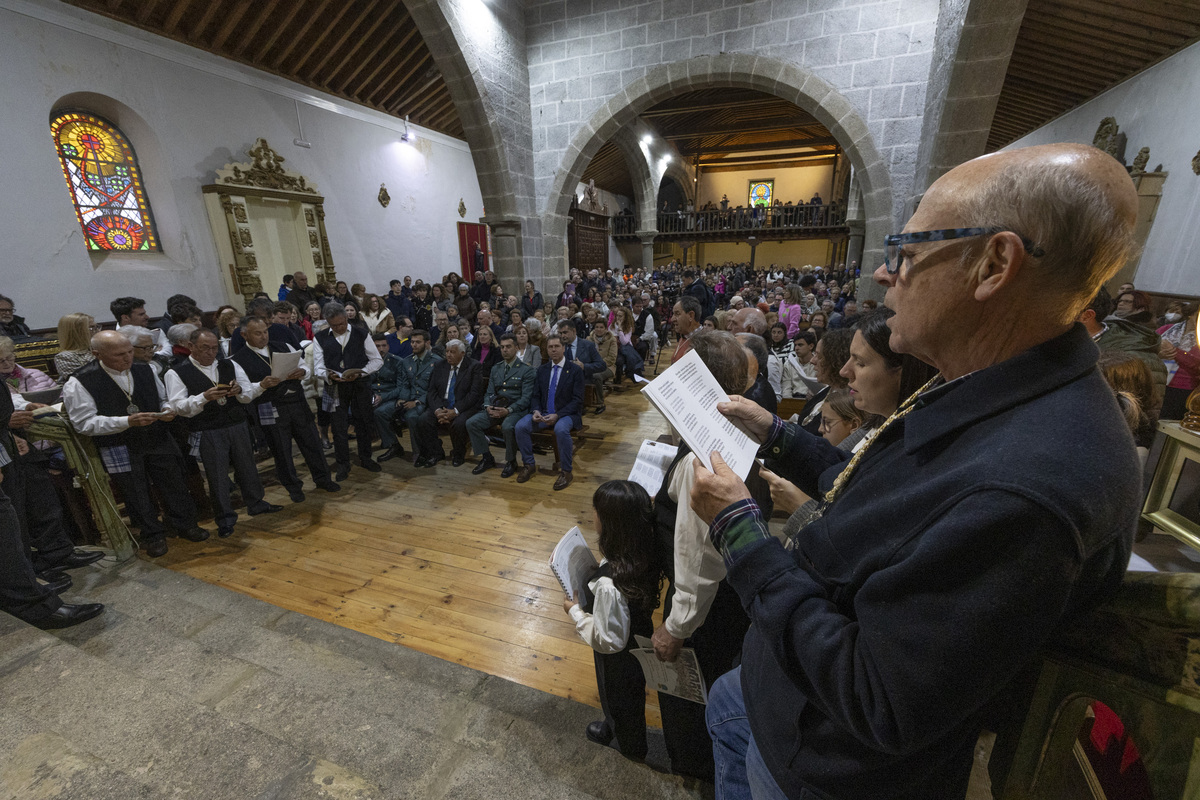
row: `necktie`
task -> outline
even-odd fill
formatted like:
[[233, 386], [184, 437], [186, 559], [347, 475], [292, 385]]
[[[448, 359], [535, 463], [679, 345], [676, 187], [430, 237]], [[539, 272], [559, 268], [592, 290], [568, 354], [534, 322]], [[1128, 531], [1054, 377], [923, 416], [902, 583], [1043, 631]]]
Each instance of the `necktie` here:
[[566, 351], [566, 361], [574, 361], [573, 352], [573, 344], [567, 346]]
[[447, 407], [453, 409], [455, 406], [455, 388], [456, 376], [458, 367], [453, 367], [448, 386], [447, 403]]
[[554, 365], [552, 369], [552, 375], [549, 386], [547, 405], [547, 414], [555, 414], [555, 394], [558, 381], [560, 366]]

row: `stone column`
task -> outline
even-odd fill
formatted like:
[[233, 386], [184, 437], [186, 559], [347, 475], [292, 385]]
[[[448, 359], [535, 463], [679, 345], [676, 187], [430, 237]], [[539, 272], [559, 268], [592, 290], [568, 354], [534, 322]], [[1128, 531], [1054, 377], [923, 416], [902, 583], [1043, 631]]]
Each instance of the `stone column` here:
[[753, 236], [747, 238], [747, 244], [749, 245], [750, 249], [749, 271], [752, 273], [755, 269], [756, 257], [756, 249], [759, 243], [758, 238]]
[[654, 241], [657, 235], [657, 231], [649, 230], [642, 230], [636, 232], [642, 244], [642, 268], [650, 273], [654, 268]]
[[504, 217], [506, 218], [485, 218], [481, 220], [490, 228], [492, 250], [490, 267], [495, 273], [500, 283], [504, 286], [506, 293], [521, 296], [524, 290], [525, 271], [522, 242], [522, 224], [519, 218]]
[[861, 219], [856, 219], [852, 220], [848, 220], [847, 224], [850, 230], [846, 255], [845, 259], [848, 269], [851, 262], [858, 261], [860, 268], [866, 268], [861, 263], [863, 255], [864, 245], [865, 222]]

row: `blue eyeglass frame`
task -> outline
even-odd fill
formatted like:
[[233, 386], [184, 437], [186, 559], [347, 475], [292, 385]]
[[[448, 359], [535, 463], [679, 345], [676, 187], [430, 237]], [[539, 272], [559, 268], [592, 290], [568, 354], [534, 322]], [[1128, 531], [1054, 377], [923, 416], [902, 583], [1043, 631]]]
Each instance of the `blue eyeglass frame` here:
[[[897, 274], [903, 259], [898, 259], [896, 264], [892, 265], [888, 253], [889, 247], [915, 243], [953, 240], [994, 234], [1002, 232], [1017, 233], [1002, 227], [973, 227], [971, 228], [957, 228], [894, 234], [885, 237], [885, 266], [887, 274]], [[1028, 254], [1034, 257], [1041, 257], [1045, 255], [1044, 251], [1025, 236], [1017, 234]]]

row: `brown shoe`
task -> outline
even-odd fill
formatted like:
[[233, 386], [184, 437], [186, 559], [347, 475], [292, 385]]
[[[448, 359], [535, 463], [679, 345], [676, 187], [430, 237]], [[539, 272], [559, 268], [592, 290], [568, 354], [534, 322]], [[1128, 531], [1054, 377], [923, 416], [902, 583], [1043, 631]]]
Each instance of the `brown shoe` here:
[[522, 465], [517, 473], [516, 482], [519, 483], [526, 483], [537, 471], [536, 465]]
[[573, 479], [572, 471], [562, 471], [552, 488], [556, 491], [562, 490], [568, 487], [571, 483]]

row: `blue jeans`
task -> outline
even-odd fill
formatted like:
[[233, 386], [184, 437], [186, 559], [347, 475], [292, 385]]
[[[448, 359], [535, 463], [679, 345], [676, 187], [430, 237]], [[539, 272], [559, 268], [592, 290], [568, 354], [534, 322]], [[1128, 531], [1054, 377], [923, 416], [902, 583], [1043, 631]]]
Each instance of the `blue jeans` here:
[[[773, 779], [753, 739], [742, 694], [739, 666], [719, 678], [712, 686], [706, 711], [706, 721], [712, 741], [715, 766], [715, 800], [788, 800], [786, 796]], [[800, 799], [814, 797], [810, 793], [801, 791]]]
[[[562, 471], [572, 472], [573, 446], [570, 433], [573, 429], [581, 425], [579, 418], [574, 416], [564, 416], [554, 422], [554, 435], [557, 441]], [[534, 430], [541, 431], [549, 427], [546, 423], [535, 423], [531, 414], [527, 414], [518, 422], [515, 429], [516, 440], [524, 464], [533, 466], [535, 462], [531, 437]]]

